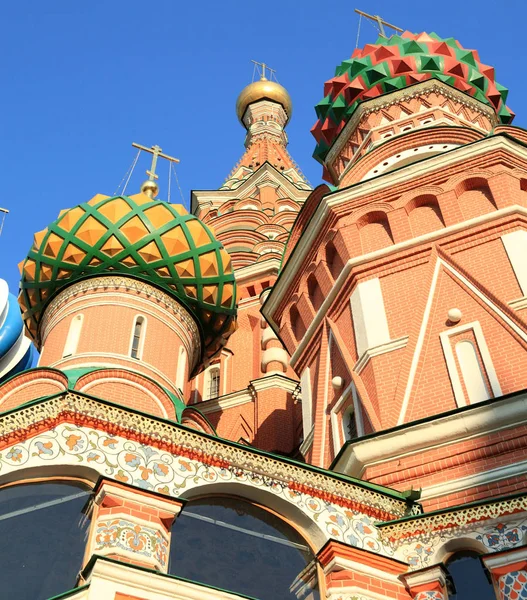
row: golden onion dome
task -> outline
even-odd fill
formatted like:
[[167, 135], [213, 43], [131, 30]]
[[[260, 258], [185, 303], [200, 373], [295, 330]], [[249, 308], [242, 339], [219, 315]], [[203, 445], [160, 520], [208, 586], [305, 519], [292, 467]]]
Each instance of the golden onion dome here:
[[260, 100], [266, 99], [281, 104], [287, 115], [287, 121], [290, 120], [292, 113], [292, 101], [286, 89], [281, 85], [276, 82], [263, 78], [260, 80], [252, 83], [246, 86], [239, 95], [236, 104], [236, 112], [239, 120], [243, 124], [243, 117], [246, 110], [249, 105]]

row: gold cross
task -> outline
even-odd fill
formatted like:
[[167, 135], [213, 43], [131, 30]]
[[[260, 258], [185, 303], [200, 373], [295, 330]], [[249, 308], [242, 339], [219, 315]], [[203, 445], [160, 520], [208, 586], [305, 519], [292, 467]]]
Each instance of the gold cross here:
[[276, 71], [268, 66], [267, 64], [262, 62], [258, 62], [254, 60], [250, 61], [252, 62], [256, 65], [260, 66], [262, 69], [261, 80], [265, 80], [267, 79], [265, 75], [266, 71], [266, 68], [270, 73], [270, 78], [271, 80], [273, 76]]
[[146, 173], [149, 177], [149, 181], [155, 181], [159, 176], [155, 173], [156, 169], [157, 161], [158, 157], [163, 158], [175, 163], [179, 163], [181, 161], [178, 159], [170, 156], [163, 153], [161, 148], [157, 145], [155, 145], [150, 148], [140, 145], [136, 143], [132, 143], [132, 146], [140, 150], [153, 154], [152, 161], [150, 170], [147, 170]]
[[380, 16], [376, 15], [371, 15], [355, 8], [355, 12], [362, 16], [363, 16], [377, 23], [380, 33], [381, 37], [388, 38], [385, 34], [384, 26], [388, 27], [398, 32], [403, 32], [403, 30], [383, 20]]

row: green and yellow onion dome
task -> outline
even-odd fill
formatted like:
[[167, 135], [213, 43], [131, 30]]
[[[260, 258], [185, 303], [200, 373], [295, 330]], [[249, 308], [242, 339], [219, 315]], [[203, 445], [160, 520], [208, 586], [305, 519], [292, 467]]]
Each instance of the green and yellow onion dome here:
[[324, 84], [324, 98], [315, 107], [318, 119], [311, 131], [317, 142], [314, 156], [319, 162], [323, 162], [331, 146], [361, 102], [434, 78], [444, 82], [491, 107], [502, 124], [510, 124], [515, 114], [505, 105], [508, 90], [496, 82], [493, 67], [481, 63], [477, 51], [463, 48], [455, 38], [441, 38], [435, 33], [414, 34], [406, 32], [401, 35], [393, 35], [389, 38], [380, 37], [375, 44], [367, 44], [364, 48], [355, 50], [351, 58], [344, 61], [336, 68], [335, 76]]
[[235, 280], [229, 255], [211, 231], [196, 217], [188, 213], [182, 206], [152, 199], [142, 192], [133, 196], [120, 196], [110, 197], [99, 194], [87, 202], [61, 212], [58, 218], [45, 229], [35, 234], [33, 246], [20, 266], [22, 276], [19, 300], [27, 330], [36, 343], [40, 344], [39, 324], [46, 306], [62, 289], [80, 280], [103, 275], [121, 275], [145, 281], [163, 290], [174, 297], [190, 311], [200, 327], [204, 346], [203, 361], [207, 360], [217, 352], [236, 327], [236, 297]]

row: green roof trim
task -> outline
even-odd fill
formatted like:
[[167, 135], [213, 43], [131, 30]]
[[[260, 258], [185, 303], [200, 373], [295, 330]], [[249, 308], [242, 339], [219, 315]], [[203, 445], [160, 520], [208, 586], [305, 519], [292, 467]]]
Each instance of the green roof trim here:
[[73, 596], [73, 595], [88, 589], [90, 586], [90, 584], [86, 584], [81, 586], [80, 586], [67, 591], [48, 599], [49, 600], [59, 600]]

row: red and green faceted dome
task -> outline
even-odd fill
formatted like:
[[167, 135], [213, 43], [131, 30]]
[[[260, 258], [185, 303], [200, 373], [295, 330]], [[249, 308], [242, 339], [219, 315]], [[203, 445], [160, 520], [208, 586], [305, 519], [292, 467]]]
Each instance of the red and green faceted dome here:
[[187, 308], [201, 327], [204, 343], [204, 359], [212, 356], [235, 328], [236, 304], [235, 280], [229, 255], [207, 226], [181, 206], [155, 200], [144, 194], [130, 196], [96, 196], [87, 202], [61, 212], [58, 219], [34, 236], [34, 243], [21, 267], [22, 276], [19, 300], [26, 326], [32, 338], [39, 343], [39, 324], [46, 305], [64, 288], [80, 280], [103, 275], [121, 275], [145, 281], [167, 292]]
[[342, 62], [336, 69], [335, 77], [326, 82], [324, 88], [325, 97], [315, 107], [318, 119], [311, 131], [317, 142], [314, 157], [322, 163], [332, 144], [360, 103], [432, 78], [438, 79], [492, 107], [502, 124], [510, 124], [515, 115], [505, 106], [508, 90], [495, 81], [494, 68], [480, 62], [477, 51], [465, 49], [453, 38], [442, 39], [435, 33], [414, 34], [406, 32], [400, 36], [395, 34], [388, 39], [380, 37], [375, 44], [368, 44], [362, 49], [355, 50], [351, 58]]

